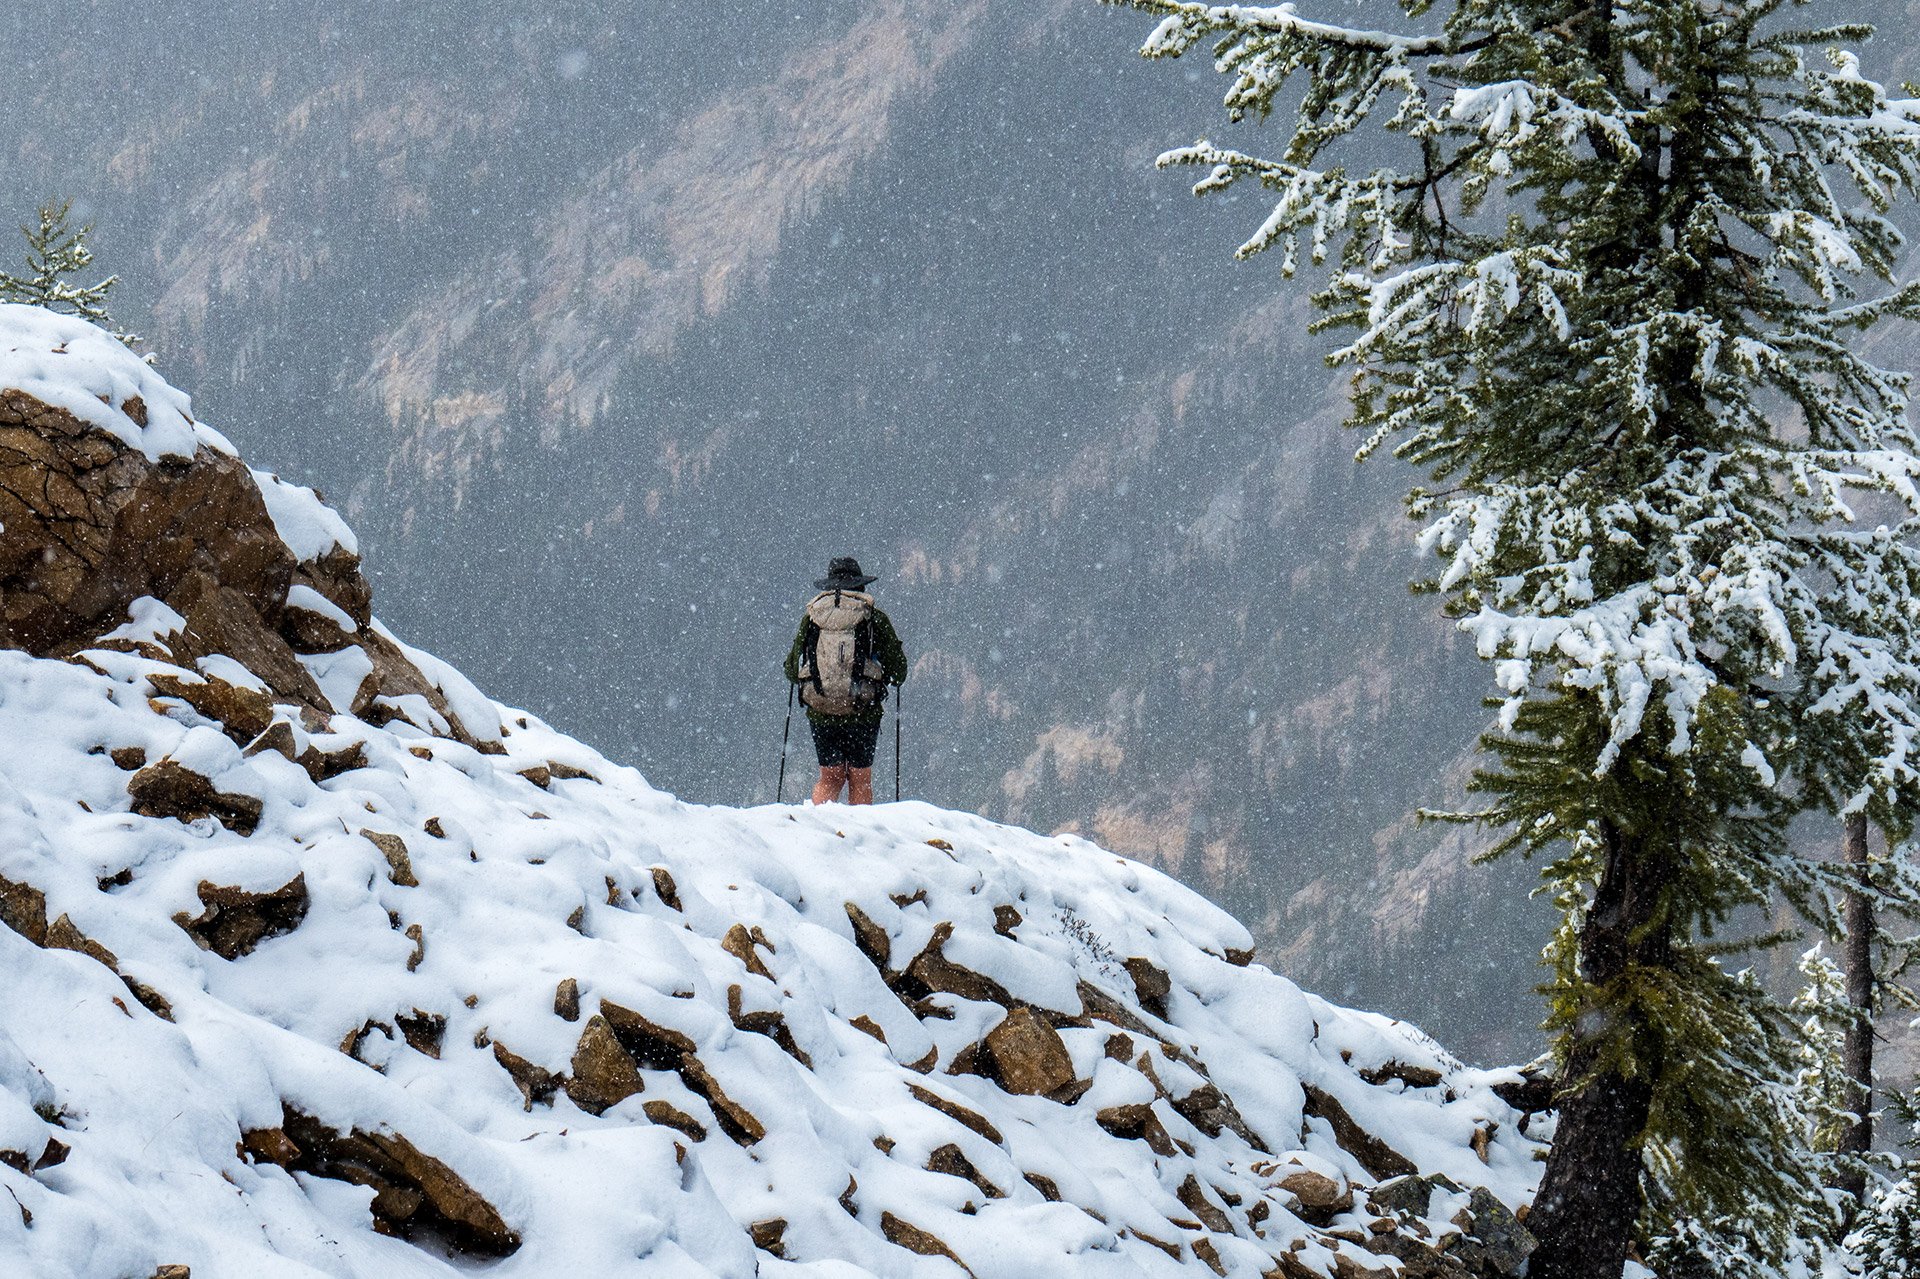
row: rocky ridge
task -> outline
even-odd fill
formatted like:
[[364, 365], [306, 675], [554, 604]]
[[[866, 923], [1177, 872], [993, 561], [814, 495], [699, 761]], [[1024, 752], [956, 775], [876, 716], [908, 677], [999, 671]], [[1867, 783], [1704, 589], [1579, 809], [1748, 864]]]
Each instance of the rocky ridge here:
[[1255, 964], [1247, 930], [1167, 877], [1073, 837], [1048, 838], [923, 805], [729, 810], [682, 805], [533, 717], [501, 706], [376, 622], [350, 530], [310, 492], [248, 469], [178, 392], [97, 329], [22, 308], [0, 308], [0, 804], [0, 964], [0, 1262], [45, 1276], [446, 1275], [481, 1257], [505, 1275], [1176, 1275], [1353, 1279], [1508, 1275], [1521, 1261], [1544, 1102], [1517, 1072], [1468, 1070], [1411, 1026], [1330, 1005]]

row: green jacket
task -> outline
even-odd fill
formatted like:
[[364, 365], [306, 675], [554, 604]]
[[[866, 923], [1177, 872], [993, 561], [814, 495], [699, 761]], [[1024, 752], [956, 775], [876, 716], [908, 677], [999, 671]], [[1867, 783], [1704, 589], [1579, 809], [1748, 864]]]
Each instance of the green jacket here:
[[[894, 685], [904, 684], [909, 668], [904, 647], [886, 613], [875, 606], [872, 616], [874, 631], [874, 657], [881, 663], [886, 681]], [[814, 624], [803, 615], [802, 620], [784, 664], [785, 677], [793, 684], [800, 683], [799, 667], [805, 652], [809, 627]], [[823, 722], [871, 722], [883, 719], [885, 701], [881, 701], [853, 716], [830, 716], [808, 709], [809, 720]]]

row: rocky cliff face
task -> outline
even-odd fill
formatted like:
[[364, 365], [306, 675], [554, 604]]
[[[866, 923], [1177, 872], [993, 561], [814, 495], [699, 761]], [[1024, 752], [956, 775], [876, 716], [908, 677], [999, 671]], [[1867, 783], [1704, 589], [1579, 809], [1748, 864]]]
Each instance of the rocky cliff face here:
[[1549, 1123], [1536, 1080], [1465, 1067], [1409, 1025], [1327, 1004], [1255, 963], [1248, 931], [1168, 877], [1073, 837], [1046, 837], [929, 807], [708, 809], [682, 804], [534, 717], [490, 701], [448, 665], [399, 641], [374, 618], [350, 531], [312, 493], [251, 469], [150, 369], [83, 324], [0, 306], [6, 642], [0, 661], [0, 951], [0, 1261], [11, 1273], [110, 1277], [357, 1276], [529, 1275], [1160, 1275], [1360, 1279], [1398, 1271], [1446, 1279], [1512, 1275], [1531, 1245], [1522, 1223]]
[[[1479, 718], [1480, 671], [1403, 587], [1410, 570], [1390, 472], [1355, 473], [1338, 430], [1339, 392], [1299, 335], [1306, 310], [1265, 268], [1228, 262], [1250, 210], [1196, 205], [1151, 156], [1217, 123], [1211, 84], [1134, 58], [1134, 20], [1093, 4], [836, 0], [792, 13], [687, 10], [646, 24], [568, 0], [527, 15], [365, 7], [351, 17], [90, 0], [69, 11], [15, 7], [0, 103], [20, 126], [0, 188], [23, 211], [54, 190], [87, 198], [127, 313], [221, 420], [247, 424], [246, 453], [339, 493], [374, 556], [391, 620], [517, 702], [541, 707], [678, 793], [711, 800], [771, 799], [782, 690], [773, 672], [805, 586], [832, 554], [863, 555], [915, 653], [905, 757], [908, 793], [1125, 848], [1234, 904], [1292, 973], [1398, 1012], [1419, 1011], [1476, 1054], [1526, 1055], [1536, 929], [1524, 910], [1524, 874], [1494, 879], [1403, 819], [1415, 806], [1443, 804]], [[121, 89], [77, 98], [62, 87], [81, 78]], [[492, 601], [520, 602], [501, 626]]]

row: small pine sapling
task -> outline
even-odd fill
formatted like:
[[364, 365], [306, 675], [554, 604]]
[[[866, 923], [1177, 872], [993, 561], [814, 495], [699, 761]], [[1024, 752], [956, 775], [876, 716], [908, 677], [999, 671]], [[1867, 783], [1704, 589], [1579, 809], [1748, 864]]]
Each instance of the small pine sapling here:
[[[1860, 1279], [1920, 1279], [1920, 1161], [1905, 1161], [1895, 1177], [1871, 1189], [1844, 1244], [1853, 1262], [1849, 1270]], [[1920, 1107], [1915, 1107], [1913, 1097], [1901, 1098], [1894, 1107], [1910, 1125], [1920, 1120]]]
[[[47, 203], [38, 210], [37, 224], [20, 228], [27, 244], [25, 275], [0, 272], [0, 301], [31, 305], [79, 317], [114, 332], [114, 324], [107, 308], [108, 295], [119, 280], [115, 275], [91, 284], [82, 284], [75, 278], [91, 269], [94, 258], [86, 239], [92, 232], [91, 225], [71, 226], [71, 200]], [[131, 347], [138, 339], [136, 335], [115, 332], [115, 336]]]

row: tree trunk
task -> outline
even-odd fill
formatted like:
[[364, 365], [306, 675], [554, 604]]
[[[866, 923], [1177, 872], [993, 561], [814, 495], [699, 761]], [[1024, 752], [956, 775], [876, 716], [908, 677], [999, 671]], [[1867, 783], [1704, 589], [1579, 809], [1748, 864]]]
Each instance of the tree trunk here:
[[[1640, 1143], [1653, 1102], [1651, 1078], [1606, 1070], [1564, 1097], [1540, 1190], [1527, 1224], [1540, 1242], [1528, 1265], [1530, 1279], [1619, 1279], [1642, 1203]], [[1649, 856], [1641, 841], [1607, 822], [1600, 828], [1607, 861], [1578, 943], [1583, 977], [1603, 991], [1632, 967], [1665, 964], [1671, 953], [1670, 931], [1657, 911], [1667, 872], [1658, 856]], [[1592, 1073], [1608, 1038], [1635, 1037], [1640, 1027], [1622, 1022], [1640, 1015], [1632, 1005], [1599, 1004], [1573, 1027], [1566, 1079], [1578, 1082]]]
[[[1843, 1073], [1852, 1082], [1847, 1106], [1858, 1118], [1842, 1132], [1836, 1153], [1863, 1157], [1873, 1146], [1873, 1000], [1875, 983], [1872, 948], [1874, 925], [1872, 904], [1863, 888], [1852, 888], [1845, 894], [1843, 967], [1847, 1001], [1854, 1013], [1845, 1030], [1843, 1049]], [[1844, 860], [1864, 886], [1868, 872], [1868, 832], [1865, 814], [1857, 813], [1847, 817]], [[1841, 1172], [1834, 1184], [1853, 1198], [1848, 1213], [1855, 1211], [1865, 1190], [1864, 1169], [1856, 1168]]]

